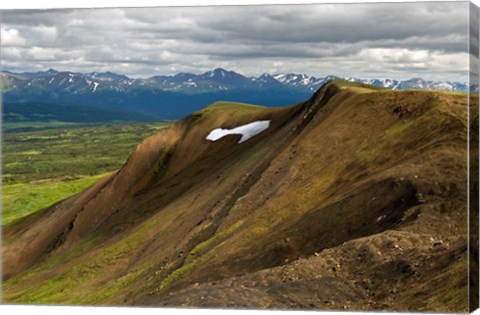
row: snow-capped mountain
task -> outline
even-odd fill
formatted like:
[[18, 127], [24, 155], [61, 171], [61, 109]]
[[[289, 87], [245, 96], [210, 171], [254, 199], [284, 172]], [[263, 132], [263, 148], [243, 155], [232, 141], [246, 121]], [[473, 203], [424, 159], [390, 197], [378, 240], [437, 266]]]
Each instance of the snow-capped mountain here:
[[[18, 89], [35, 90], [33, 89], [51, 90], [86, 91], [94, 92], [101, 90], [125, 91], [132, 88], [145, 87], [167, 91], [179, 91], [202, 92], [218, 90], [230, 90], [242, 88], [248, 88], [285, 87], [293, 89], [315, 91], [328, 81], [339, 77], [332, 75], [317, 78], [306, 74], [284, 73], [272, 75], [265, 73], [258, 77], [246, 77], [233, 71], [218, 68], [201, 74], [181, 73], [167, 76], [161, 75], [143, 79], [133, 79], [126, 76], [109, 72], [76, 73], [72, 72], [60, 72], [53, 69], [39, 72], [26, 72], [22, 73], [2, 72], [3, 90], [8, 86], [7, 91]], [[427, 81], [420, 78], [414, 78], [402, 81], [393, 79], [364, 79], [347, 77], [346, 80], [353, 82], [359, 82], [395, 90], [414, 89], [424, 89], [454, 91], [468, 91], [467, 83], [444, 81]]]
[[273, 76], [269, 74], [265, 73], [258, 77], [251, 77], [250, 80], [255, 83], [264, 88], [272, 88], [279, 87], [283, 86], [283, 83], [278, 80]]
[[328, 76], [324, 78], [316, 78], [312, 76], [309, 76], [303, 73], [299, 74], [289, 73], [287, 74], [278, 74], [274, 75], [275, 79], [285, 85], [301, 88], [305, 87], [312, 91], [315, 91], [328, 81], [336, 77]]
[[[0, 73], [2, 91], [4, 100], [10, 102], [32, 101], [36, 102], [51, 103], [60, 101], [68, 103], [110, 108], [120, 108], [128, 110], [138, 110], [145, 113], [165, 114], [170, 118], [177, 118], [190, 113], [192, 109], [199, 108], [219, 100], [227, 100], [273, 106], [291, 105], [305, 99], [327, 82], [338, 77], [331, 75], [323, 77], [316, 77], [305, 74], [286, 73], [270, 74], [265, 73], [257, 77], [247, 77], [233, 71], [218, 68], [201, 74], [183, 73], [172, 75], [161, 75], [143, 79], [137, 79], [110, 72], [100, 72], [82, 73], [50, 69], [46, 71], [17, 73], [5, 71]], [[425, 89], [466, 92], [469, 88], [467, 83], [443, 81], [427, 81], [420, 78], [413, 78], [409, 80], [344, 78], [349, 81], [364, 83], [395, 90], [414, 89]]]
[[[391, 79], [366, 79], [350, 78], [346, 78], [347, 81], [363, 83], [385, 88], [395, 90], [406, 90], [410, 89], [417, 90], [440, 90], [454, 92], [467, 92], [470, 86], [466, 83], [447, 81], [428, 81], [421, 78], [414, 78], [407, 80], [402, 81]], [[478, 87], [473, 87], [473, 90], [478, 89]]]
[[393, 79], [364, 79], [348, 77], [347, 78], [343, 78], [332, 75], [327, 76], [322, 78], [318, 78], [304, 74], [295, 74], [292, 73], [288, 74], [277, 74], [273, 76], [280, 82], [286, 85], [297, 87], [302, 87], [307, 88], [312, 91], [318, 90], [322, 85], [331, 80], [337, 78], [344, 79], [348, 81], [362, 83], [394, 90], [405, 90], [409, 89], [418, 90], [439, 90], [455, 92], [466, 92], [468, 89], [468, 84], [466, 83], [446, 81], [429, 81], [419, 78], [414, 78], [402, 81]]
[[235, 72], [219, 68], [199, 75], [188, 73], [179, 73], [172, 76], [155, 76], [141, 81], [140, 85], [154, 88], [158, 88], [165, 91], [184, 92], [190, 93], [195, 92], [199, 92], [224, 91], [228, 90], [248, 87], [252, 82], [247, 78]]

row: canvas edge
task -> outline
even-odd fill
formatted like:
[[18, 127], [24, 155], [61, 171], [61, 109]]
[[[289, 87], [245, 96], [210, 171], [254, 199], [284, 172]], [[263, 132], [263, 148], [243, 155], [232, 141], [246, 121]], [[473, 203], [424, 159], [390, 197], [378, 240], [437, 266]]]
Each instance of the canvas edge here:
[[[467, 145], [468, 153], [467, 159], [468, 163], [467, 181], [468, 185], [468, 203], [467, 207], [468, 211], [467, 221], [468, 239], [468, 308], [469, 312], [475, 311], [479, 306], [479, 146], [478, 101], [479, 95], [471, 88], [469, 94], [468, 127], [468, 141]], [[469, 8], [469, 81], [470, 87], [479, 85], [479, 7], [470, 1]]]

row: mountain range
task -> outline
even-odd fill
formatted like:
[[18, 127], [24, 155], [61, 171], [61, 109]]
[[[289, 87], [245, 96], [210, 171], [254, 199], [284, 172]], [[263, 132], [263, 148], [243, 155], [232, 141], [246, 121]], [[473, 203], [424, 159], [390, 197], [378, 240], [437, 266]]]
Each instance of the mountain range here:
[[[307, 98], [327, 82], [338, 77], [332, 75], [320, 78], [303, 74], [288, 73], [271, 75], [266, 73], [258, 77], [247, 77], [233, 71], [218, 68], [201, 74], [181, 73], [173, 75], [162, 75], [141, 79], [130, 78], [124, 75], [108, 72], [79, 73], [50, 69], [46, 71], [17, 73], [6, 71], [1, 72], [1, 88], [4, 100], [10, 103], [28, 102], [47, 103], [64, 103], [89, 106], [108, 109], [120, 109], [124, 111], [144, 113], [165, 119], [178, 119], [219, 100], [258, 104], [269, 106], [284, 106], [297, 103]], [[467, 83], [443, 81], [427, 81], [417, 77], [407, 80], [346, 78], [346, 81], [364, 83], [394, 90], [417, 89], [466, 92], [469, 88]]]
[[[422, 311], [445, 313], [468, 312], [470, 288], [479, 288], [474, 278], [468, 276], [468, 258], [472, 265], [478, 257], [478, 240], [467, 233], [467, 118], [471, 107], [471, 130], [478, 130], [478, 114], [466, 94], [429, 91], [392, 91], [334, 79], [308, 99], [293, 106], [272, 108], [234, 103], [217, 102], [178, 121], [140, 143], [121, 168], [82, 192], [3, 227], [3, 302], [12, 304], [115, 305], [221, 308]], [[478, 220], [478, 212], [471, 214], [472, 229]], [[478, 133], [472, 132], [472, 143], [478, 142]]]

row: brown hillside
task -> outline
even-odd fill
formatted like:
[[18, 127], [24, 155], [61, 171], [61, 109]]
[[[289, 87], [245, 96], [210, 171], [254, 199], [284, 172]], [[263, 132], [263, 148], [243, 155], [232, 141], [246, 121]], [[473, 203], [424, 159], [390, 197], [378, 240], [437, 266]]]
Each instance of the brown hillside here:
[[[5, 227], [3, 253], [4, 301], [14, 303], [197, 306], [263, 308], [368, 309], [451, 311], [467, 311], [466, 173], [467, 169], [467, 96], [462, 94], [422, 91], [388, 91], [335, 81], [326, 85], [307, 102], [286, 108], [270, 109], [239, 104], [217, 103], [184, 119], [140, 144], [122, 168], [115, 174], [75, 196]], [[232, 128], [259, 120], [271, 120], [270, 128], [238, 145], [239, 135], [230, 135], [214, 142], [204, 139], [215, 128]]]

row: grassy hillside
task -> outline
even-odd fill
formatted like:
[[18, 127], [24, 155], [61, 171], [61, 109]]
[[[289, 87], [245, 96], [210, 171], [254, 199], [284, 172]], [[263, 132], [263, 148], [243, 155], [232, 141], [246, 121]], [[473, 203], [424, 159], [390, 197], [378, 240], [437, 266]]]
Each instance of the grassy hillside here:
[[[236, 105], [231, 106], [213, 105], [178, 122], [142, 142], [119, 172], [56, 206], [6, 226], [4, 230], [4, 300], [11, 303], [179, 306], [186, 307], [326, 309], [466, 312], [468, 298], [466, 209], [467, 95], [426, 91], [384, 91], [337, 81], [326, 85], [309, 100], [292, 107], [276, 109]], [[259, 120], [271, 120], [270, 127], [247, 141], [239, 144], [239, 135], [230, 135], [213, 142], [204, 139], [212, 129], [234, 127]]]
[[13, 132], [5, 133], [3, 137], [3, 199], [3, 225], [27, 214], [34, 212], [81, 191], [100, 179], [106, 173], [120, 168], [139, 142], [144, 138], [166, 127], [169, 123], [138, 123], [105, 125], [24, 132]]
[[241, 117], [250, 114], [254, 113], [266, 107], [249, 104], [223, 101], [219, 101], [212, 104], [197, 112], [193, 113], [193, 116], [199, 116], [203, 118], [207, 118], [211, 116], [219, 113], [226, 112], [232, 118]]
[[57, 202], [80, 192], [98, 181], [110, 173], [91, 176], [87, 176], [80, 178], [73, 178], [65, 177], [54, 180], [50, 180], [27, 183], [4, 184], [2, 188], [2, 223], [3, 225], [47, 207]]

